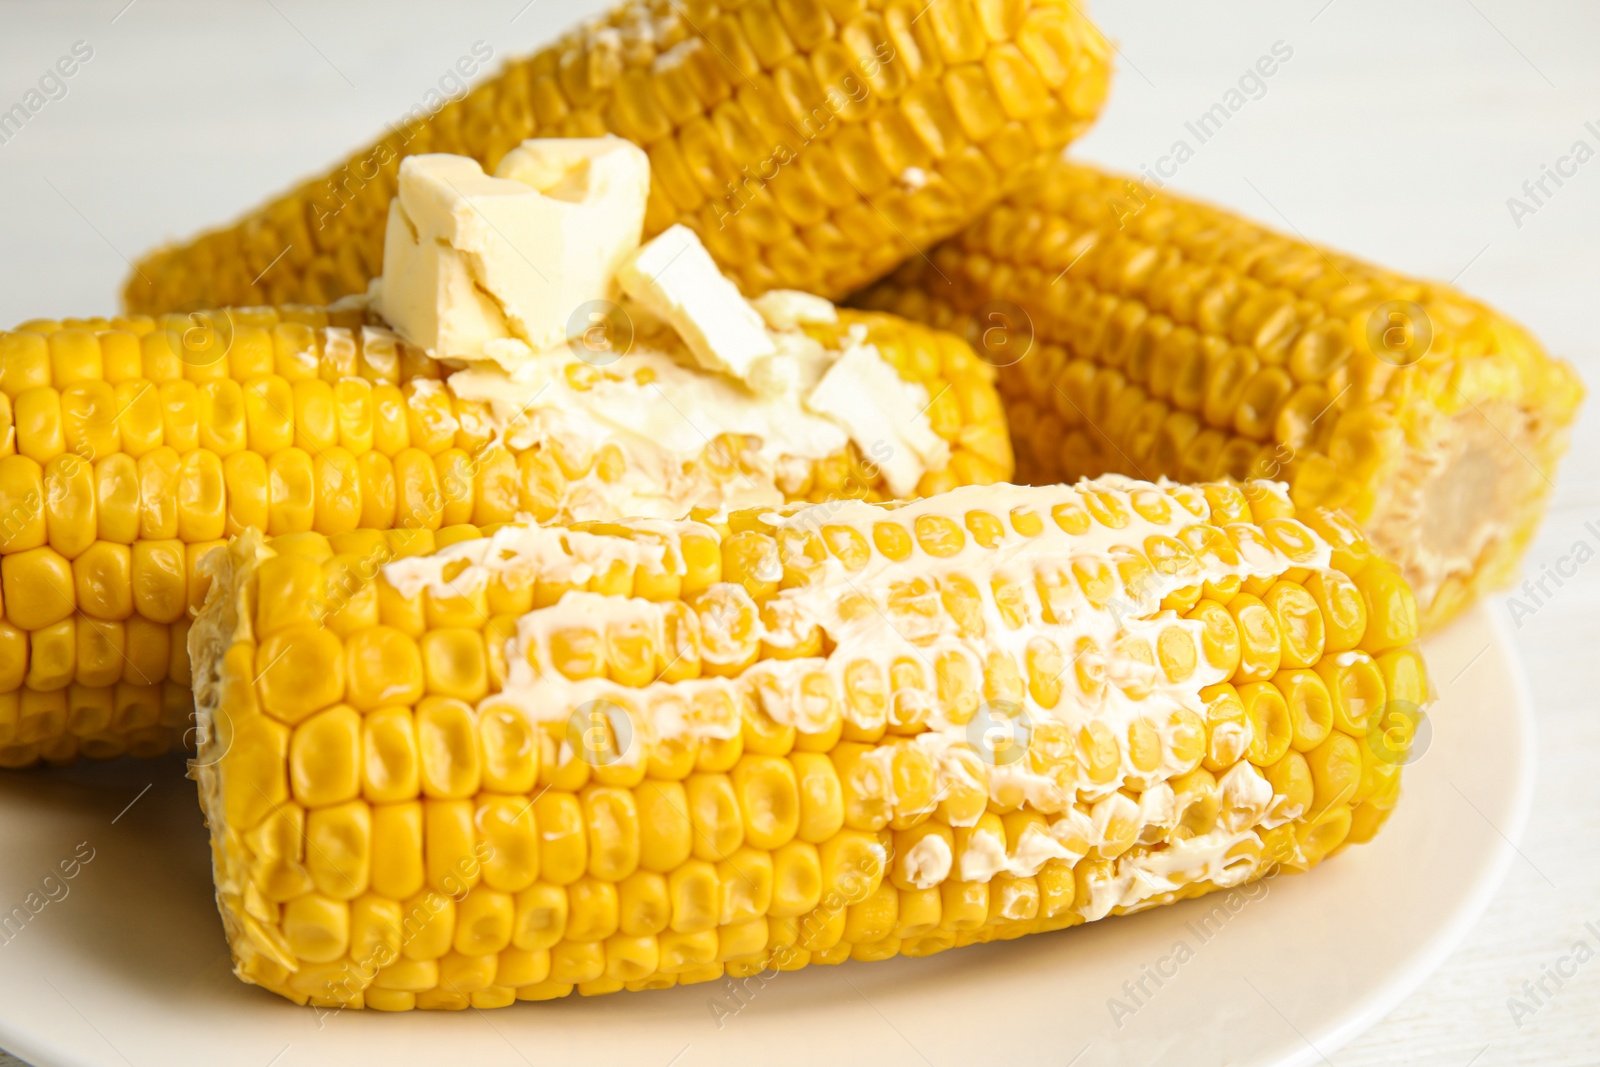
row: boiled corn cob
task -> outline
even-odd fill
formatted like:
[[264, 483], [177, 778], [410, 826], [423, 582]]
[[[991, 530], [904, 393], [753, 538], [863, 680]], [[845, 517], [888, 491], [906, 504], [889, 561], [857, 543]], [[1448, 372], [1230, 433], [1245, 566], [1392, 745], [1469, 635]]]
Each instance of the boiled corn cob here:
[[[360, 307], [326, 308], [245, 308], [193, 317], [32, 322], [0, 339], [0, 767], [166, 751], [192, 724], [185, 633], [207, 584], [195, 565], [201, 555], [251, 526], [275, 534], [341, 534], [360, 529], [401, 529], [413, 550], [432, 550], [435, 532], [467, 523], [612, 517], [624, 505], [635, 515], [658, 500], [608, 495], [610, 488], [650, 482], [656, 473], [630, 469], [635, 459], [618, 446], [524, 424], [532, 403], [502, 420], [491, 403], [460, 399], [444, 379], [451, 371], [379, 326]], [[959, 339], [878, 315], [844, 312], [836, 324], [810, 323], [805, 331], [826, 347], [864, 340], [931, 398], [927, 421], [952, 452], [948, 466], [925, 474], [918, 488], [928, 492], [1009, 475], [1009, 448], [989, 372]], [[732, 501], [755, 486], [779, 500], [884, 495], [882, 475], [854, 446], [817, 462], [773, 473], [752, 438], [728, 433], [706, 443], [703, 453], [671, 476], [673, 483]], [[545, 396], [568, 406], [631, 371], [633, 355], [603, 368], [568, 360], [567, 381]]]
[[901, 506], [848, 502], [743, 511], [697, 521], [498, 528], [360, 575], [385, 534], [241, 538], [211, 557], [211, 596], [190, 634], [198, 708], [209, 729], [195, 766], [212, 836], [217, 896], [239, 976], [301, 1003], [383, 1009], [494, 1007], [522, 1000], [656, 988], [855, 959], [915, 956], [1139, 910], [1315, 863], [1345, 844], [1370, 839], [1396, 802], [1400, 769], [1427, 696], [1414, 601], [1396, 567], [1375, 557], [1359, 529], [1336, 511], [1295, 509], [1279, 486], [1162, 486], [1116, 479], [1073, 487], [972, 486]]
[[1421, 603], [1423, 630], [1435, 629], [1487, 590], [1508, 581], [1543, 512], [1583, 389], [1570, 365], [1549, 356], [1524, 329], [1449, 286], [1408, 279], [1119, 176], [1062, 161], [930, 256], [938, 272], [915, 260], [859, 300], [987, 341], [1011, 422], [1022, 479], [1052, 481], [1110, 472], [1185, 480], [1267, 477], [1288, 481], [1297, 504], [1339, 506], [1361, 522], [1377, 547], [1400, 564]]
[[489, 170], [526, 137], [591, 137], [610, 130], [647, 148], [656, 179], [645, 224], [649, 235], [680, 221], [696, 229], [722, 265], [750, 295], [782, 286], [835, 296], [850, 292], [961, 225], [1020, 176], [1026, 163], [1073, 140], [1097, 114], [1106, 93], [1109, 47], [1073, 0], [936, 0], [772, 0], [719, 4], [703, 0], [634, 0], [575, 30], [433, 114], [414, 114], [325, 177], [309, 180], [233, 225], [154, 253], [139, 264], [123, 292], [128, 309], [151, 312], [209, 306], [328, 300], [362, 290], [381, 270], [385, 219], [400, 157], [424, 151], [472, 155]]

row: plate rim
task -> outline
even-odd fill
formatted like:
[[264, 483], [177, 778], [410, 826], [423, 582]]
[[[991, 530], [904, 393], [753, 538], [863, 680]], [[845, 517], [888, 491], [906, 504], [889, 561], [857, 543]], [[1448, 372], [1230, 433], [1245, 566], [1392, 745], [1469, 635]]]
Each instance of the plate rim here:
[[1434, 936], [1405, 966], [1397, 968], [1352, 1010], [1345, 1018], [1308, 1032], [1306, 1045], [1271, 1067], [1305, 1067], [1322, 1061], [1376, 1025], [1416, 991], [1461, 946], [1497, 896], [1517, 855], [1531, 815], [1536, 786], [1538, 757], [1538, 735], [1531, 688], [1519, 649], [1504, 617], [1486, 600], [1480, 600], [1440, 634], [1476, 615], [1483, 617], [1491, 632], [1492, 644], [1500, 653], [1513, 694], [1513, 716], [1522, 745], [1506, 827], [1497, 832], [1487, 876], [1480, 879]]

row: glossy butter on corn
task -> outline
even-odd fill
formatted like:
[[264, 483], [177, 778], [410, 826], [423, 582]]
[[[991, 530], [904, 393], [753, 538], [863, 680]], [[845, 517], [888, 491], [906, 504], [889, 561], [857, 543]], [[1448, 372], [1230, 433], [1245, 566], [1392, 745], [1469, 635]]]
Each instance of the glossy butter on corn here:
[[637, 522], [451, 531], [435, 553], [372, 568], [386, 534], [240, 538], [208, 559], [214, 584], [189, 640], [205, 737], [195, 767], [212, 836], [217, 896], [239, 976], [302, 1003], [383, 1009], [497, 1007], [521, 1000], [659, 988], [816, 964], [920, 955], [1131, 912], [1316, 863], [1344, 845], [1370, 839], [1397, 801], [1400, 768], [1427, 697], [1414, 602], [1402, 578], [1338, 512], [1297, 511], [1277, 485], [1179, 487], [1114, 479], [1072, 487], [972, 486], [901, 506], [846, 502], [745, 511], [675, 523]]
[[1264, 229], [1223, 211], [1062, 160], [954, 239], [860, 297], [861, 303], [969, 332], [992, 349], [1024, 480], [1054, 481], [1111, 472], [1192, 480], [1268, 476], [1289, 481], [1297, 503], [1344, 508], [1362, 523], [1378, 548], [1400, 563], [1420, 600], [1424, 630], [1438, 626], [1486, 591], [1508, 581], [1543, 512], [1583, 389], [1569, 364], [1552, 358], [1521, 327], [1447, 285], [1412, 280]]
[[[509, 448], [488, 404], [459, 400], [441, 380], [449, 371], [353, 309], [288, 307], [239, 309], [193, 317], [35, 322], [0, 336], [0, 767], [166, 751], [192, 726], [185, 634], [206, 590], [197, 559], [249, 527], [280, 535], [398, 528], [415, 551], [432, 550], [436, 531], [465, 523], [492, 524], [516, 518], [609, 517], [606, 487], [637, 474], [616, 444], [590, 452], [547, 438]], [[845, 312], [837, 324], [809, 327], [823, 344], [834, 344], [853, 329], [932, 399], [926, 418], [952, 454], [944, 469], [923, 474], [921, 492], [1006, 478], [1010, 471], [1009, 448], [990, 372], [959, 339], [884, 316]], [[852, 446], [786, 476], [781, 489], [788, 500], [884, 495], [881, 472]], [[761, 472], [742, 437], [713, 440], [678, 478], [715, 492], [754, 485]], [[620, 363], [574, 375], [574, 390], [628, 366]]]
[[428, 151], [474, 156], [490, 171], [520, 142], [531, 137], [590, 137], [611, 131], [646, 148], [654, 177], [646, 220], [647, 236], [680, 221], [695, 229], [722, 266], [749, 295], [780, 287], [840, 296], [881, 275], [908, 255], [953, 232], [1021, 175], [1027, 163], [1070, 142], [1096, 117], [1107, 89], [1109, 46], [1072, 0], [755, 0], [727, 3], [640, 0], [622, 4], [533, 56], [510, 62], [499, 74], [431, 115], [412, 112], [385, 137], [232, 225], [141, 260], [123, 292], [128, 309], [151, 312], [193, 307], [302, 301], [319, 303], [360, 291], [381, 271], [385, 213], [396, 188], [398, 158]]

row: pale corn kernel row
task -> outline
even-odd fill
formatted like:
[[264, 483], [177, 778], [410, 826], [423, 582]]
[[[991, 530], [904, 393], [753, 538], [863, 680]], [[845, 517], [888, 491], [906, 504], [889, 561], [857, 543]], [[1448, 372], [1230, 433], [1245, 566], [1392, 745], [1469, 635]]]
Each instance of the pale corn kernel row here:
[[[144, 710], [150, 699], [117, 697], [114, 686], [188, 685], [185, 634], [206, 593], [198, 559], [248, 527], [277, 535], [399, 528], [420, 533], [461, 525], [561, 518], [574, 487], [618, 480], [628, 461], [615, 444], [584, 452], [557, 438], [525, 449], [504, 448], [487, 404], [455, 398], [443, 380], [449, 370], [365, 319], [361, 310], [293, 307], [233, 309], [194, 317], [34, 322], [0, 336], [0, 767], [155, 749], [162, 730], [145, 710], [105, 715], [105, 703]], [[902, 374], [926, 387], [931, 427], [952, 447], [949, 466], [923, 476], [923, 493], [1009, 476], [1010, 449], [990, 370], [959, 339], [881, 315], [856, 312], [808, 328], [824, 345], [837, 344], [856, 326]], [[817, 463], [790, 490], [795, 498], [883, 497], [883, 478], [853, 447]], [[709, 484], [729, 483], [748, 473], [747, 441], [723, 434], [700, 457]], [[182, 700], [162, 695], [163, 726], [185, 726]], [[617, 370], [580, 366], [594, 377]]]
[[622, 4], [429, 115], [416, 113], [325, 176], [308, 181], [235, 224], [144, 258], [124, 288], [125, 305], [139, 311], [300, 300], [320, 303], [361, 291], [381, 270], [385, 217], [401, 157], [423, 151], [470, 155], [490, 170], [525, 138], [621, 135], [647, 150], [654, 175], [645, 226], [648, 237], [679, 221], [695, 229], [726, 272], [750, 295], [778, 287], [840, 296], [881, 275], [911, 252], [952, 233], [1024, 174], [1027, 165], [1072, 141], [1097, 116], [1107, 88], [1110, 47], [1073, 0], [939, 0], [751, 0], [726, 4], [649, 0]]
[[[1087, 483], [1075, 489], [972, 488], [896, 508], [841, 502], [687, 522], [464, 531], [378, 572], [363, 567], [379, 534], [241, 540], [212, 560], [218, 584], [194, 631], [197, 700], [213, 733], [200, 745], [200, 783], [217, 850], [218, 895], [240, 977], [300, 1002], [390, 1009], [496, 1007], [520, 1000], [656, 988], [820, 963], [917, 955], [1138, 910], [1280, 870], [1301, 870], [1377, 831], [1398, 798], [1400, 764], [1428, 695], [1410, 591], [1346, 518], [1328, 511], [1299, 512], [1270, 485], [1185, 487]], [[992, 743], [988, 731], [1009, 719], [1029, 724]]]
[[1449, 286], [1408, 279], [1121, 176], [1060, 160], [957, 237], [860, 297], [862, 303], [990, 340], [1024, 480], [1055, 481], [1112, 472], [1192, 481], [1270, 477], [1287, 481], [1301, 505], [1340, 507], [1360, 521], [1381, 550], [1401, 564], [1422, 605], [1425, 630], [1439, 625], [1486, 590], [1505, 581], [1537, 525], [1583, 389], [1568, 363], [1551, 358], [1524, 329]]

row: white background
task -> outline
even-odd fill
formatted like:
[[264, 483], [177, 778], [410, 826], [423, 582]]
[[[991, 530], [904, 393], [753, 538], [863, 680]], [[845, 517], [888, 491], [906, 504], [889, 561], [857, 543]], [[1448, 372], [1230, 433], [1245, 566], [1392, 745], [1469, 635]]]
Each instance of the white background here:
[[[1592, 381], [1600, 367], [1594, 308], [1600, 288], [1600, 159], [1593, 159], [1518, 227], [1506, 201], [1581, 138], [1600, 151], [1600, 62], [1600, 8], [1593, 3], [1498, 0], [1122, 0], [1101, 0], [1091, 11], [1119, 45], [1119, 74], [1103, 120], [1076, 150], [1082, 157], [1128, 170], [1155, 163], [1194, 120], [1279, 40], [1294, 50], [1266, 87], [1178, 172], [1172, 186], [1406, 272], [1448, 279], [1522, 320]], [[415, 103], [480, 39], [503, 58], [531, 50], [596, 5], [578, 0], [316, 4], [291, 0], [195, 4], [98, 0], [92, 3], [0, 4], [0, 111], [11, 107], [80, 39], [95, 55], [0, 153], [0, 325], [36, 317], [112, 313], [129, 261], [153, 245], [222, 221], [355, 148]], [[1518, 1028], [1506, 1001], [1571, 949], [1589, 921], [1600, 924], [1600, 716], [1595, 715], [1600, 561], [1586, 566], [1515, 632], [1537, 702], [1541, 774], [1533, 818], [1511, 876], [1479, 927], [1436, 975], [1378, 1026], [1328, 1059], [1339, 1067], [1385, 1064], [1452, 1067], [1529, 1064], [1551, 1067], [1600, 1063], [1600, 961], [1586, 965]], [[1584, 420], [1559, 478], [1553, 512], [1528, 561], [1530, 574], [1557, 562], [1580, 537], [1600, 548], [1600, 475], [1594, 419]], [[1385, 933], [1383, 914], [1349, 915], [1350, 951]]]

